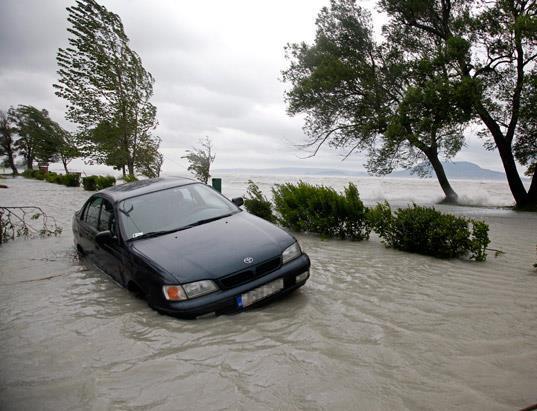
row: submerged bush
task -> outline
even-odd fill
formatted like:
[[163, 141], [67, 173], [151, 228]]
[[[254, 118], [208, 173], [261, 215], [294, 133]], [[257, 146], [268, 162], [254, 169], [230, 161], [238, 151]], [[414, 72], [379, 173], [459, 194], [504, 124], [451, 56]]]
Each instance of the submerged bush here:
[[80, 174], [76, 173], [70, 173], [68, 174], [62, 175], [61, 179], [61, 183], [69, 187], [79, 187], [80, 185]]
[[34, 170], [27, 169], [25, 170], [20, 174], [24, 177], [27, 178], [33, 178], [33, 172]]
[[136, 181], [138, 181], [138, 179], [135, 175], [129, 174], [124, 177], [123, 178], [124, 183], [128, 183]]
[[244, 206], [248, 212], [264, 219], [271, 222], [275, 222], [275, 218], [273, 214], [271, 202], [265, 197], [258, 186], [251, 180], [249, 180], [248, 185], [247, 192], [244, 201]]
[[93, 176], [82, 177], [82, 183], [84, 190], [89, 191], [94, 191], [101, 190], [105, 188], [113, 186], [116, 182], [116, 178], [112, 176], [101, 176], [91, 175]]
[[367, 211], [359, 197], [358, 191], [355, 185], [351, 183], [346, 187], [343, 194], [337, 193], [333, 188], [322, 186], [315, 186], [301, 181], [297, 184], [288, 183], [276, 186], [272, 189], [276, 211], [281, 215], [279, 220], [285, 226], [297, 231], [304, 231], [317, 233], [324, 237], [331, 237], [348, 238], [352, 240], [363, 240], [369, 237], [370, 230], [366, 216]]
[[45, 178], [47, 182], [54, 183], [58, 183], [58, 180], [62, 180], [61, 179], [60, 175], [54, 172], [48, 172]]
[[83, 189], [87, 191], [96, 191], [97, 189], [97, 176], [92, 175], [94, 176], [91, 176], [83, 177], [82, 180]]
[[80, 173], [59, 174], [55, 172], [50, 171], [46, 172], [46, 173], [40, 170], [30, 170], [26, 169], [22, 174], [25, 178], [34, 178], [38, 180], [44, 180], [50, 183], [62, 184], [69, 187], [80, 187]]
[[370, 210], [368, 217], [372, 228], [383, 240], [388, 246], [405, 251], [429, 255], [441, 258], [453, 258], [470, 254], [470, 258], [480, 261], [486, 260], [486, 248], [490, 242], [488, 235], [488, 225], [484, 222], [442, 213], [433, 208], [414, 205], [411, 207], [397, 210], [393, 214], [388, 202], [379, 204]]
[[101, 190], [105, 188], [113, 186], [116, 182], [116, 178], [112, 176], [97, 176], [96, 185], [97, 190]]
[[46, 178], [46, 174], [42, 171], [38, 169], [27, 169], [22, 172], [22, 176], [26, 178], [32, 178], [40, 180], [45, 180]]

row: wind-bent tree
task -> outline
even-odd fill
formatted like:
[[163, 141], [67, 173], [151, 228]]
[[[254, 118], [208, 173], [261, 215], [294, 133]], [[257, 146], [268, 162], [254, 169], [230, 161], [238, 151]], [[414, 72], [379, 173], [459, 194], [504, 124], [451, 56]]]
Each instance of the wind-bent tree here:
[[14, 144], [20, 154], [24, 157], [27, 168], [32, 170], [34, 161], [43, 162], [54, 162], [58, 160], [59, 137], [56, 123], [51, 120], [47, 110], [43, 109], [40, 110], [33, 106], [25, 105], [20, 105], [16, 108], [9, 108], [8, 113], [9, 119], [13, 122], [15, 131], [18, 136], [18, 138]]
[[180, 157], [187, 159], [189, 164], [188, 169], [198, 180], [206, 184], [211, 176], [210, 173], [210, 166], [215, 161], [215, 157], [210, 139], [207, 137], [204, 139], [200, 140], [200, 147], [189, 150], [186, 150], [187, 155]]
[[149, 178], [155, 178], [160, 176], [162, 166], [164, 161], [164, 157], [158, 150], [161, 139], [159, 138], [153, 140], [149, 140], [140, 145], [139, 151], [138, 162], [135, 166], [138, 171], [143, 175]]
[[113, 166], [122, 169], [124, 174], [134, 175], [136, 165], [159, 160], [156, 156], [141, 158], [148, 151], [140, 148], [159, 144], [159, 139], [152, 136], [150, 131], [156, 127], [156, 108], [149, 101], [153, 93], [153, 77], [144, 68], [138, 54], [131, 49], [120, 18], [93, 0], [79, 0], [74, 7], [68, 7], [68, 21], [72, 24], [68, 30], [71, 34], [68, 47], [64, 49], [60, 48], [57, 55], [59, 81], [54, 85], [57, 95], [68, 101], [66, 117], [79, 125], [81, 129], [79, 143], [82, 154], [93, 161]]
[[6, 112], [0, 110], [0, 156], [5, 156], [6, 158], [3, 162], [7, 167], [11, 168], [13, 175], [17, 175], [18, 171], [15, 164], [15, 153], [16, 149], [14, 145], [15, 141], [15, 131], [14, 126], [11, 121]]
[[57, 158], [62, 164], [66, 173], [69, 173], [68, 164], [74, 159], [80, 156], [80, 153], [76, 145], [75, 136], [74, 134], [64, 129], [55, 122], [54, 121], [53, 125], [55, 132], [55, 137], [57, 144], [56, 152]]
[[[484, 144], [488, 148], [497, 149], [503, 164], [509, 185], [517, 206], [521, 208], [537, 208], [536, 145], [536, 106], [537, 14], [537, 4], [535, 0], [496, 0], [492, 1], [444, 0], [417, 1], [412, 0], [380, 0], [379, 4], [391, 19], [390, 25], [404, 31], [407, 41], [413, 43], [415, 48], [423, 49], [432, 38], [454, 56], [448, 67], [448, 76], [477, 84], [480, 92], [472, 99], [473, 106], [486, 131], [479, 135], [488, 137]], [[526, 191], [516, 166], [516, 160], [533, 170], [530, 188]]]
[[10, 108], [8, 111], [8, 120], [13, 123], [13, 132], [17, 134], [18, 138], [14, 145], [24, 157], [28, 169], [33, 169], [33, 162], [36, 160], [44, 163], [61, 161], [67, 174], [68, 172], [67, 164], [73, 159], [77, 157], [79, 153], [73, 141], [73, 136], [50, 118], [48, 112], [44, 109], [40, 110], [32, 106], [20, 105], [16, 108]]
[[[427, 48], [410, 51], [404, 48], [403, 39], [397, 31], [390, 33], [390, 41], [385, 44], [374, 42], [369, 13], [350, 0], [332, 0], [329, 8], [322, 9], [316, 22], [317, 30], [314, 44], [310, 46], [304, 43], [287, 45], [290, 67], [283, 72], [283, 78], [293, 86], [287, 93], [288, 110], [291, 115], [306, 113], [305, 133], [310, 137], [308, 144], [315, 147], [314, 155], [324, 142], [335, 148], [346, 147], [350, 149], [347, 156], [357, 150], [366, 151], [370, 157], [366, 166], [369, 172], [380, 175], [388, 174], [396, 167], [411, 168], [426, 161], [434, 170], [448, 202], [456, 202], [457, 196], [447, 178], [439, 157], [450, 158], [460, 150], [464, 143], [463, 124], [471, 118], [471, 108], [462, 103], [465, 85], [446, 76], [444, 52], [435, 41], [430, 41]], [[424, 173], [423, 167], [417, 171]]]

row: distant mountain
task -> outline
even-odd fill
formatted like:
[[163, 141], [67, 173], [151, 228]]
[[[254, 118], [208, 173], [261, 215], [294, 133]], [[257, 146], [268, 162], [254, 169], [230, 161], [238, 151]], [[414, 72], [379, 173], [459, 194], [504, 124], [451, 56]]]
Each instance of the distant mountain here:
[[[447, 176], [450, 179], [488, 180], [505, 180], [506, 178], [505, 173], [482, 168], [474, 163], [468, 162], [442, 162], [443, 166]], [[394, 177], [415, 177], [411, 174], [411, 170], [404, 170], [391, 173], [389, 176]], [[432, 177], [436, 177], [436, 174], [432, 170]]]
[[261, 169], [249, 168], [238, 168], [216, 169], [211, 173], [216, 174], [220, 173], [227, 174], [237, 174], [266, 175], [264, 174], [273, 175], [288, 175], [311, 176], [367, 176], [368, 174], [363, 171], [356, 171], [345, 169], [314, 168], [290, 167], [283, 167], [281, 168], [265, 168]]
[[[249, 168], [236, 168], [218, 169], [212, 170], [212, 174], [236, 174], [259, 175], [317, 176], [340, 176], [363, 177], [369, 175], [364, 171], [360, 171], [344, 169], [318, 168], [292, 167], [282, 167], [280, 168], [265, 168], [261, 169]], [[482, 168], [473, 163], [467, 162], [444, 162], [443, 165], [449, 179], [491, 180], [505, 180], [505, 173]], [[389, 174], [388, 177], [411, 178], [420, 178], [416, 175], [412, 175], [410, 170], [401, 170]], [[431, 177], [436, 177], [433, 171]]]

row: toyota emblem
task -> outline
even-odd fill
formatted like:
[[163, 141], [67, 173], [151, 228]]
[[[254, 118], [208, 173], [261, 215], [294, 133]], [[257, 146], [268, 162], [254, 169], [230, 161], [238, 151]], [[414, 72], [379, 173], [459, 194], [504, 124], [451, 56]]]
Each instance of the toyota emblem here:
[[249, 264], [253, 263], [254, 260], [253, 257], [248, 257], [244, 258], [243, 262], [247, 264]]

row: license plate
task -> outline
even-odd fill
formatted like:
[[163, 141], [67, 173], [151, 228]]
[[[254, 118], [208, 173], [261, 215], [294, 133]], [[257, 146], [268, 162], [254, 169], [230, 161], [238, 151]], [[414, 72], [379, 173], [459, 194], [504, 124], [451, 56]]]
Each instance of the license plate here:
[[283, 278], [280, 278], [246, 293], [244, 293], [236, 297], [237, 304], [239, 308], [244, 308], [277, 292], [283, 289], [284, 285]]

